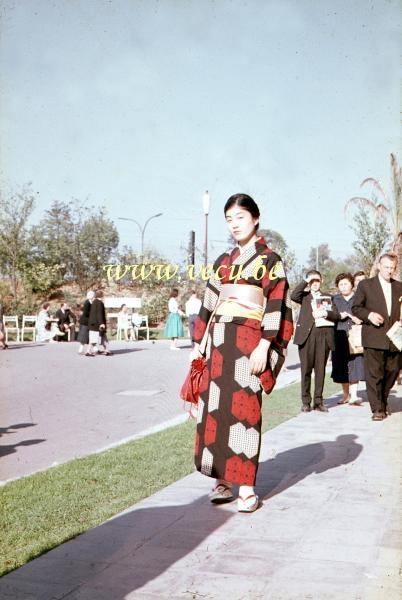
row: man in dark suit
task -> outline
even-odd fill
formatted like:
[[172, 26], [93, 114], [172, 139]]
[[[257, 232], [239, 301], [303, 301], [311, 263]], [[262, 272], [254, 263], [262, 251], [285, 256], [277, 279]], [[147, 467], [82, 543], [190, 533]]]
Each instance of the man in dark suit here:
[[393, 324], [401, 318], [401, 309], [402, 283], [392, 278], [397, 263], [395, 255], [386, 253], [379, 259], [379, 273], [374, 277], [361, 281], [358, 285], [354, 298], [352, 313], [363, 321], [362, 334], [362, 344], [364, 348], [364, 356], [367, 396], [373, 413], [372, 419], [378, 421], [384, 419], [389, 414], [387, 406], [388, 396], [391, 389], [396, 380], [400, 367], [400, 358], [401, 354], [391, 341], [386, 334]]
[[329, 412], [323, 402], [323, 392], [325, 376], [325, 370], [330, 350], [334, 350], [334, 322], [340, 319], [340, 315], [333, 305], [329, 311], [324, 308], [317, 309], [313, 308], [313, 304], [319, 303], [319, 298], [325, 295], [330, 298], [329, 294], [323, 294], [320, 290], [322, 275], [317, 270], [312, 270], [307, 273], [305, 280], [295, 287], [291, 296], [292, 300], [301, 305], [298, 321], [295, 330], [294, 343], [298, 345], [301, 369], [302, 412], [309, 412], [311, 408], [311, 377], [313, 369], [315, 376], [313, 409], [323, 412]]
[[65, 334], [70, 330], [70, 340], [74, 342], [75, 336], [75, 325], [73, 315], [67, 303], [63, 302], [58, 310], [57, 310], [55, 315], [58, 320], [57, 324], [58, 328], [64, 335], [64, 337], [58, 336], [58, 341], [66, 339]]

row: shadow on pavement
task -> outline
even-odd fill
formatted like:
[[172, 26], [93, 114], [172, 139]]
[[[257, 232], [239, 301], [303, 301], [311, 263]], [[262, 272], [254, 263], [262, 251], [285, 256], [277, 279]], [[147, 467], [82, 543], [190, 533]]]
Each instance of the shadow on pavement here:
[[140, 352], [144, 350], [143, 348], [135, 348], [131, 349], [118, 349], [116, 350], [112, 349], [112, 355], [127, 354], [127, 353]]
[[11, 350], [16, 350], [20, 349], [29, 348], [41, 347], [46, 345], [48, 344], [37, 342], [29, 342], [21, 343], [9, 342], [8, 344], [8, 348], [4, 350], [4, 352], [8, 352]]
[[18, 447], [35, 445], [46, 441], [46, 439], [33, 439], [31, 440], [25, 440], [15, 444], [11, 445], [0, 445], [0, 458], [10, 454], [12, 454], [16, 452]]
[[4, 428], [0, 427], [0, 437], [5, 434], [14, 433], [14, 429], [15, 430], [36, 426], [38, 424], [34, 423], [19, 423], [21, 424], [8, 425], [10, 426]]
[[285, 362], [285, 365], [284, 365], [287, 371], [289, 371], [296, 370], [300, 368], [300, 363], [293, 364], [291, 365], [287, 365]]
[[388, 401], [389, 407], [391, 411], [391, 415], [393, 413], [402, 412], [402, 399], [401, 397], [396, 394], [398, 394], [398, 390], [391, 390], [390, 397], [389, 395]]
[[[57, 581], [58, 569], [62, 573], [64, 581], [69, 582], [71, 592], [62, 597], [66, 600], [90, 600], [112, 598], [116, 600], [124, 600], [128, 594], [152, 581], [177, 562], [199, 547], [199, 552], [204, 556], [228, 542], [226, 537], [217, 534], [207, 539], [231, 518], [245, 518], [234, 512], [235, 507], [218, 507], [211, 505], [205, 495], [185, 505], [163, 505], [163, 492], [161, 505], [135, 509], [91, 530], [85, 534], [60, 546], [50, 553], [45, 555], [3, 578], [0, 590], [7, 591], [21, 576], [24, 581]], [[272, 497], [293, 486], [313, 473], [320, 473], [354, 461], [363, 449], [362, 445], [356, 442], [357, 436], [352, 434], [338, 435], [335, 440], [301, 446], [280, 453], [274, 458], [260, 464], [257, 491], [265, 499]], [[203, 492], [185, 486], [185, 479], [176, 484], [181, 490], [174, 490], [172, 501], [177, 497], [193, 496]], [[167, 593], [155, 581], [151, 594]], [[188, 558], [189, 571], [197, 558], [195, 554]], [[178, 574], [172, 571], [172, 583]], [[76, 572], [80, 566], [82, 575]]]
[[320, 442], [294, 448], [280, 453], [274, 458], [260, 464], [257, 481], [257, 491], [261, 498], [269, 498], [279, 494], [314, 473], [320, 473], [353, 462], [359, 455], [364, 447], [356, 442], [358, 437], [354, 434], [344, 434], [337, 437], [335, 441]]
[[[392, 414], [393, 413], [402, 412], [402, 398], [398, 394], [398, 389], [393, 389], [390, 393], [388, 400], [388, 405]], [[338, 406], [346, 406], [344, 405], [338, 405], [338, 402], [341, 397], [341, 392], [324, 401], [327, 408], [334, 408]], [[351, 405], [350, 408], [357, 411], [360, 407], [365, 406], [368, 402], [367, 395], [365, 390], [359, 390], [358, 395], [362, 400], [361, 405]]]

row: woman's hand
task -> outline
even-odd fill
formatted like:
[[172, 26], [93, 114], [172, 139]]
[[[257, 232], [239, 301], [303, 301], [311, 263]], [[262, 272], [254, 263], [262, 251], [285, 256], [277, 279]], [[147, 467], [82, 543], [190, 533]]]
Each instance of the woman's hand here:
[[363, 321], [357, 317], [353, 315], [350, 315], [351, 320], [352, 318], [353, 323], [358, 325], [362, 324]]
[[261, 339], [257, 347], [253, 351], [250, 356], [249, 362], [250, 372], [253, 375], [258, 375], [264, 371], [267, 363], [268, 351], [270, 344], [269, 340]]
[[195, 342], [194, 347], [190, 353], [189, 357], [190, 363], [194, 360], [195, 360], [202, 357], [202, 355], [199, 348], [199, 344]]

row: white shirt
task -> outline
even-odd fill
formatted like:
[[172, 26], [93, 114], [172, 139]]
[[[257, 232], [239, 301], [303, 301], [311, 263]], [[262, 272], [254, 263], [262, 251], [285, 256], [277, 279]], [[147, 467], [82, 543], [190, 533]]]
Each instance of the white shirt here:
[[380, 274], [378, 276], [384, 295], [386, 303], [388, 315], [391, 315], [392, 301], [392, 289], [391, 282], [386, 281]]
[[201, 300], [195, 297], [190, 297], [190, 299], [186, 302], [185, 307], [186, 316], [188, 317], [191, 315], [198, 315], [201, 307]]
[[170, 313], [177, 313], [179, 312], [179, 308], [177, 300], [173, 297], [172, 296], [169, 300], [168, 305], [168, 309]]

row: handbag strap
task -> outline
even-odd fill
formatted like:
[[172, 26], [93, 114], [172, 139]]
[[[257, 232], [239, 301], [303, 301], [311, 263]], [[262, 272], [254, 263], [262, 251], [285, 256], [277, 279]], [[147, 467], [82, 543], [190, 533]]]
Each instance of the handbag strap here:
[[206, 354], [205, 353], [207, 342], [209, 331], [210, 326], [213, 318], [215, 315], [217, 307], [217, 304], [216, 306], [212, 312], [209, 319], [203, 336], [199, 346], [199, 349], [202, 355]]

